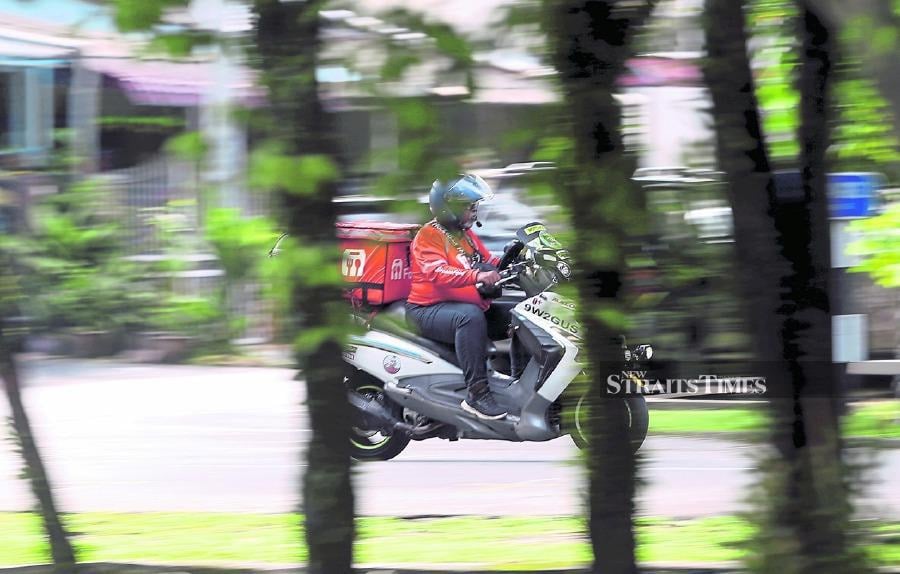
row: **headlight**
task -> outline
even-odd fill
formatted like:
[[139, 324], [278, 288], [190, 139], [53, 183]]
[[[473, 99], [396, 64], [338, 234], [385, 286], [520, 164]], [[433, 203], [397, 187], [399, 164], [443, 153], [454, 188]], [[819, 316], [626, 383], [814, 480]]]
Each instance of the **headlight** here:
[[653, 349], [651, 345], [647, 344], [648, 345], [640, 345], [635, 349], [635, 353], [641, 358], [645, 360], [651, 359], [653, 355]]

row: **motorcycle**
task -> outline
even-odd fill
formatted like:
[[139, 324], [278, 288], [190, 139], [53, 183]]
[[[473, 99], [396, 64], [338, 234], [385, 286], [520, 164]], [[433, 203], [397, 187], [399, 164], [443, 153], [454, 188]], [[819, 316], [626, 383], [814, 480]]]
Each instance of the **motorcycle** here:
[[[410, 442], [438, 438], [454, 441], [461, 439], [484, 439], [514, 441], [546, 441], [569, 434], [580, 449], [588, 445], [586, 396], [573, 393], [573, 382], [584, 376], [583, 365], [577, 362], [583, 331], [576, 319], [576, 304], [553, 289], [571, 276], [571, 261], [568, 253], [539, 221], [522, 226], [505, 250], [499, 266], [501, 294], [491, 302], [510, 317], [509, 338], [490, 342], [487, 355], [490, 387], [498, 403], [510, 413], [501, 420], [482, 420], [460, 408], [468, 390], [453, 347], [417, 335], [406, 323], [404, 300], [388, 305], [372, 317], [355, 316], [368, 327], [364, 334], [351, 336], [342, 356], [348, 368], [344, 380], [355, 415], [351, 435], [352, 456], [359, 461], [388, 460], [400, 454]], [[614, 399], [627, 413], [629, 439], [635, 452], [646, 438], [649, 422], [647, 405], [642, 395]], [[626, 346], [623, 340], [623, 374], [638, 368], [653, 356], [651, 345]], [[510, 349], [518, 345], [529, 359], [520, 373], [511, 372]]]

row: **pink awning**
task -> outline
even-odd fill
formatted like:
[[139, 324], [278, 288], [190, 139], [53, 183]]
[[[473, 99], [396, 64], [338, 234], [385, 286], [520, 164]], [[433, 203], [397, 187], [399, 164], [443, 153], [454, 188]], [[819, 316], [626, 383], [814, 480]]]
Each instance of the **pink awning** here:
[[655, 57], [636, 57], [628, 60], [626, 64], [627, 71], [618, 79], [618, 85], [625, 87], [694, 86], [698, 86], [703, 84], [702, 70], [696, 61], [673, 58]]
[[[160, 60], [148, 60], [87, 58], [79, 62], [86, 68], [114, 79], [133, 104], [142, 105], [191, 107], [216, 98], [215, 90], [220, 90], [222, 84], [216, 62], [180, 62]], [[230, 66], [228, 86], [234, 101], [250, 106], [257, 105], [264, 99], [264, 91], [254, 84], [255, 72], [249, 68]]]

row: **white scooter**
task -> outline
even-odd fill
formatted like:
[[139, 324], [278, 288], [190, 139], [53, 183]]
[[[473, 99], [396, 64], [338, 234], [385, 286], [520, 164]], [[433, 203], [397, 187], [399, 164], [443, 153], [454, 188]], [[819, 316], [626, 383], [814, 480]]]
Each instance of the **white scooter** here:
[[[351, 434], [352, 456], [358, 460], [388, 460], [400, 454], [412, 439], [489, 439], [513, 441], [545, 441], [569, 434], [581, 449], [588, 445], [586, 400], [565, 391], [584, 372], [576, 357], [583, 332], [576, 319], [576, 304], [553, 291], [554, 286], [570, 277], [569, 253], [548, 233], [544, 225], [534, 221], [518, 230], [517, 241], [509, 245], [500, 266], [504, 294], [491, 303], [510, 313], [511, 338], [492, 342], [488, 350], [489, 385], [498, 403], [510, 413], [501, 420], [483, 420], [463, 410], [459, 404], [466, 396], [466, 383], [452, 347], [417, 335], [406, 325], [404, 301], [399, 301], [383, 309], [370, 321], [365, 319], [368, 329], [362, 336], [352, 336], [342, 356], [349, 367], [345, 381], [350, 402], [357, 414]], [[642, 395], [615, 399], [628, 411], [629, 434], [633, 449], [638, 450], [647, 434], [649, 420], [647, 405]], [[623, 347], [623, 372], [652, 357], [651, 346]], [[509, 346], [520, 344], [529, 360], [518, 377], [509, 376]]]

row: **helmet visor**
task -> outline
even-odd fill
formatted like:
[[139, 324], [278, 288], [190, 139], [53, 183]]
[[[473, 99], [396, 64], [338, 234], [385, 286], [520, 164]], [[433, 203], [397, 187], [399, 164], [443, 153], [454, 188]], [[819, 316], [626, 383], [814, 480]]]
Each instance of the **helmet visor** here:
[[447, 196], [448, 200], [455, 203], [458, 202], [468, 204], [477, 203], [481, 201], [492, 199], [494, 195], [490, 185], [484, 179], [477, 175], [472, 174], [468, 174], [463, 176], [458, 180], [448, 189]]

